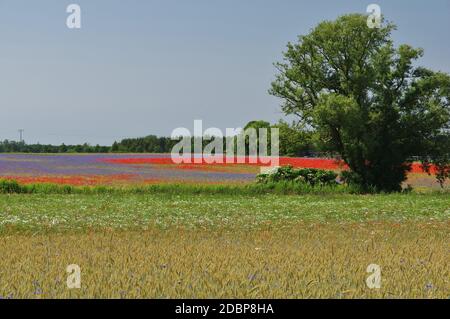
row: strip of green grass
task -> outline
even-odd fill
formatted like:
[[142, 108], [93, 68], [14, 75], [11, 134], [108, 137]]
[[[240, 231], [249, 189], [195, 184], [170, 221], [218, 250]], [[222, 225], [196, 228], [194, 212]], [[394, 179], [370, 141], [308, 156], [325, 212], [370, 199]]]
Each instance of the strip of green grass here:
[[[177, 184], [167, 183], [147, 185], [105, 186], [76, 186], [52, 184], [48, 183], [40, 184], [23, 185], [13, 180], [0, 180], [0, 194], [185, 194], [189, 195], [200, 194], [223, 195], [261, 195], [266, 194], [289, 195], [295, 195], [314, 194], [318, 195], [341, 194], [362, 194], [361, 190], [357, 187], [346, 185], [328, 185], [322, 186], [318, 185], [314, 186], [304, 183], [299, 183], [290, 181], [284, 182], [258, 183], [236, 184]], [[420, 191], [420, 193], [442, 193], [450, 195], [450, 189], [435, 190], [429, 189]], [[404, 192], [411, 192], [407, 190]]]
[[348, 193], [357, 192], [357, 190], [343, 185], [323, 186], [312, 186], [308, 184], [289, 182], [268, 183], [262, 184], [255, 183], [245, 184], [171, 184], [167, 183], [147, 185], [107, 186], [77, 186], [50, 184], [51, 183], [23, 185], [13, 180], [0, 180], [0, 194], [94, 194], [152, 194], [156, 193], [171, 194], [217, 194], [240, 195], [244, 194], [248, 195], [269, 194], [319, 194], [342, 193]]
[[265, 227], [287, 227], [294, 223], [335, 223], [387, 221], [396, 222], [415, 220], [431, 220], [448, 221], [450, 216], [450, 202], [448, 194], [413, 194], [367, 195], [334, 194], [324, 195], [275, 195], [183, 194], [160, 193], [156, 194], [115, 194], [18, 194], [0, 195], [0, 232], [6, 233], [17, 232], [47, 232], [84, 231], [103, 229], [120, 229], [143, 230], [156, 225], [162, 228], [183, 227], [246, 229]]

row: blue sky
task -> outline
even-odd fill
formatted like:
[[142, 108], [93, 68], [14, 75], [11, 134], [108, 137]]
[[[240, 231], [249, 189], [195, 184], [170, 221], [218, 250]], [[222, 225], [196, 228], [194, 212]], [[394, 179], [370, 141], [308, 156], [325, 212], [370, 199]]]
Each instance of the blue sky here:
[[[119, 1], [115, 0], [43, 0], [39, 1], [0, 0], [0, 139], [18, 139], [17, 129], [24, 128], [26, 141], [30, 143], [76, 143], [107, 144], [124, 137], [144, 136], [149, 134], [169, 135], [175, 127], [186, 127], [193, 130], [193, 119], [203, 119], [205, 127], [218, 127], [224, 131], [228, 127], [240, 127], [250, 120], [261, 119], [274, 122], [283, 117], [279, 107], [280, 101], [266, 93], [275, 74], [273, 62], [281, 60], [281, 54], [288, 41], [295, 41], [298, 34], [305, 34], [319, 22], [353, 12], [365, 13], [367, 5], [377, 2], [386, 18], [399, 25], [394, 37], [397, 44], [406, 43], [425, 49], [425, 56], [419, 63], [432, 69], [450, 72], [450, 0], [416, 1], [398, 0], [394, 1], [330, 0], [301, 1], [283, 0], [177, 0], [146, 1], [142, 0]], [[82, 30], [71, 30], [66, 27], [66, 7], [72, 3], [80, 4], [82, 11]]]

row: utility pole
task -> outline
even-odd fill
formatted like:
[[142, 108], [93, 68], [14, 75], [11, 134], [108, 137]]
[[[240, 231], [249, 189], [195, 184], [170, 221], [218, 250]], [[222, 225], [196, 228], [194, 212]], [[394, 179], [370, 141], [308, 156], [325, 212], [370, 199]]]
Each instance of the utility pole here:
[[24, 142], [23, 141], [23, 137], [24, 129], [20, 129], [18, 130], [20, 137], [20, 143]]

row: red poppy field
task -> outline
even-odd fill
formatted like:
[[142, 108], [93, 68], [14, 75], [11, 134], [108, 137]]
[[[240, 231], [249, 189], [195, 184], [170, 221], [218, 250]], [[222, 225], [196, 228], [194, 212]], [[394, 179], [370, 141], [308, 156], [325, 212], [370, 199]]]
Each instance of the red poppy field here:
[[[172, 183], [181, 184], [239, 184], [252, 183], [262, 167], [270, 166], [269, 159], [237, 158], [223, 158], [222, 162], [211, 163], [210, 159], [191, 158], [185, 163], [175, 164], [169, 155], [159, 154], [114, 154], [62, 155], [11, 154], [0, 154], [0, 179], [15, 180], [22, 184], [39, 184], [43, 183], [78, 186], [99, 186], [161, 184], [168, 184]], [[338, 171], [347, 169], [345, 164], [334, 159], [316, 158], [299, 158], [281, 157], [278, 164], [282, 166], [290, 165], [296, 168], [311, 168]], [[435, 188], [439, 187], [434, 178], [425, 173], [419, 163], [414, 163], [406, 183], [416, 187]]]
[[[295, 168], [313, 168], [327, 170], [340, 170], [349, 168], [344, 162], [335, 159], [313, 158], [303, 158], [281, 157], [279, 160], [279, 166], [285, 166], [289, 165]], [[239, 165], [249, 168], [253, 166], [270, 166], [267, 160], [250, 159], [248, 157], [239, 159], [233, 158], [230, 159], [230, 164], [225, 157], [222, 162], [210, 163], [202, 157], [201, 163], [197, 163], [192, 159], [189, 161], [195, 163], [183, 164], [176, 164], [176, 169], [188, 169], [209, 170], [213, 167], [227, 167], [234, 166], [235, 169]], [[172, 159], [167, 157], [168, 158], [131, 158], [109, 159], [105, 159], [104, 161], [109, 163], [131, 165], [141, 164], [162, 165], [174, 165]], [[414, 163], [411, 167], [411, 173], [421, 174], [425, 173], [420, 163]], [[432, 167], [431, 172], [435, 171]]]

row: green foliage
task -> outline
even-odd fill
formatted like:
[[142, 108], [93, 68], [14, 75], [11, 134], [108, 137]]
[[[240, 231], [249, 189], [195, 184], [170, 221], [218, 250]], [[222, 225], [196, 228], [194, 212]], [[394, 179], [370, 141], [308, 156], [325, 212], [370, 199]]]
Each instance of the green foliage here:
[[106, 146], [99, 146], [101, 145], [92, 146], [86, 143], [81, 145], [68, 145], [62, 144], [59, 146], [53, 145], [31, 144], [27, 144], [23, 142], [18, 142], [5, 140], [0, 142], [0, 153], [106, 153], [110, 151], [110, 147]]
[[312, 186], [336, 186], [337, 184], [336, 180], [337, 176], [336, 172], [317, 169], [308, 168], [302, 169], [295, 169], [291, 166], [283, 166], [285, 167], [276, 168], [264, 174], [259, 174], [257, 177], [257, 182], [264, 184], [270, 183], [289, 182], [293, 182], [297, 184], [306, 184]]
[[[278, 194], [316, 194], [339, 193], [356, 193], [353, 189], [348, 188], [343, 185], [337, 185], [333, 183], [324, 182], [327, 178], [331, 179], [331, 175], [324, 177], [319, 174], [310, 173], [310, 180], [316, 180], [312, 183], [300, 182], [294, 179], [274, 180], [267, 180], [263, 183], [255, 183], [240, 185], [228, 185], [230, 184], [218, 185], [184, 184], [161, 184], [147, 185], [125, 186], [121, 187], [115, 186], [79, 186], [61, 185], [48, 183], [24, 185], [19, 184], [15, 181], [4, 180], [0, 180], [0, 193], [17, 194], [84, 194], [88, 195], [103, 194], [169, 194], [173, 195], [182, 194], [186, 194], [249, 195]], [[301, 172], [306, 176], [308, 174]]]
[[271, 126], [269, 122], [264, 121], [260, 120], [256, 120], [258, 121], [251, 121], [245, 125], [244, 130], [250, 129], [252, 128], [256, 130], [263, 128], [270, 129]]
[[12, 180], [0, 180], [0, 193], [10, 193], [8, 194], [15, 193], [22, 193], [23, 191], [22, 186], [17, 183], [17, 181]]
[[431, 163], [439, 163], [442, 167], [438, 176], [441, 180], [448, 177], [449, 149], [442, 140], [448, 140], [450, 125], [450, 75], [415, 66], [418, 59], [424, 52], [404, 44], [395, 49], [390, 33], [396, 28], [393, 24], [386, 23], [380, 28], [369, 29], [364, 15], [353, 14], [340, 17], [335, 21], [322, 22], [308, 35], [300, 36], [297, 43], [289, 43], [282, 63], [276, 63], [279, 73], [271, 88], [270, 93], [283, 99], [282, 109], [286, 114], [295, 115], [303, 126], [310, 127], [318, 135], [323, 149], [340, 155], [354, 173], [353, 179], [363, 188], [381, 191], [399, 191], [409, 169], [413, 156]]
[[[442, 134], [436, 138], [434, 145], [431, 145], [431, 150], [430, 152], [431, 156], [426, 156], [422, 157], [422, 165], [425, 171], [431, 174], [431, 169], [434, 165], [436, 178], [443, 189], [446, 179], [450, 179], [450, 135], [444, 135]], [[442, 152], [441, 150], [447, 150], [446, 152]]]
[[[280, 122], [276, 125], [272, 125], [268, 122], [260, 120], [255, 120], [248, 123], [244, 126], [244, 131], [251, 129], [256, 130], [256, 137], [259, 137], [259, 129], [268, 129], [268, 151], [270, 156], [271, 137], [270, 132], [270, 128], [278, 128], [280, 133], [280, 156], [296, 156], [307, 155], [316, 150], [312, 142], [311, 134], [295, 125], [291, 126], [284, 122]], [[133, 138], [125, 139], [119, 142], [114, 142], [111, 148], [111, 152], [116, 152], [139, 153], [143, 152], [148, 153], [170, 153], [174, 145], [181, 141], [178, 139], [173, 140], [168, 137], [159, 137], [151, 135], [143, 138]], [[227, 147], [227, 143], [234, 143], [234, 149], [237, 153], [237, 136], [232, 137], [223, 137], [223, 150], [226, 151]], [[245, 140], [246, 155], [249, 155], [249, 137], [245, 136]], [[206, 137], [202, 142], [203, 148], [212, 141]], [[194, 136], [191, 139], [191, 148], [194, 149]]]
[[169, 137], [158, 137], [154, 135], [150, 135], [145, 137], [139, 138], [132, 138], [124, 139], [120, 142], [116, 142], [112, 145], [111, 152], [137, 153], [170, 153], [174, 145], [180, 141], [178, 140], [173, 140]]
[[272, 127], [279, 129], [280, 147], [280, 155], [296, 157], [294, 156], [309, 156], [316, 153], [317, 149], [313, 141], [313, 136], [312, 132], [306, 130], [295, 123], [291, 125], [283, 121], [281, 121]]

